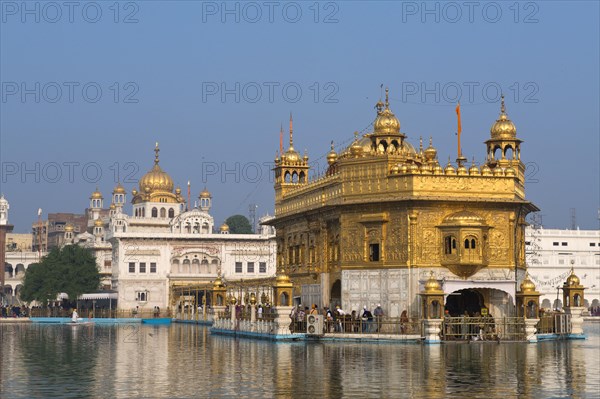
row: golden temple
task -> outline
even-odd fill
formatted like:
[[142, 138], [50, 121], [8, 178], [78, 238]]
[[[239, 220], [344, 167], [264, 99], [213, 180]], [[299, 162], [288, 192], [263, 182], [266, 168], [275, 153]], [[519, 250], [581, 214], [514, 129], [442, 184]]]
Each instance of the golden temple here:
[[521, 141], [516, 134], [516, 127], [507, 115], [503, 97], [499, 117], [493, 124], [486, 144], [486, 158], [482, 165], [468, 164], [459, 152], [456, 164], [441, 165], [431, 139], [426, 149], [420, 140], [418, 149], [410, 144], [389, 104], [389, 93], [386, 88], [385, 102], [378, 101], [372, 132], [360, 136], [356, 132], [353, 142], [338, 154], [332, 145], [327, 157], [328, 167], [324, 176], [309, 180], [308, 155], [300, 156], [293, 146], [293, 125], [290, 117], [289, 148], [275, 158], [275, 218], [270, 222], [277, 230], [277, 269], [285, 271], [293, 281], [295, 302], [334, 306], [338, 304], [347, 309], [373, 308], [380, 302], [388, 315], [397, 317], [404, 310], [419, 317], [418, 295], [432, 271], [446, 296], [446, 307], [456, 313], [485, 307], [499, 316], [513, 314], [517, 284], [525, 275], [524, 227], [526, 214], [538, 209], [525, 198], [525, 167], [521, 159]]

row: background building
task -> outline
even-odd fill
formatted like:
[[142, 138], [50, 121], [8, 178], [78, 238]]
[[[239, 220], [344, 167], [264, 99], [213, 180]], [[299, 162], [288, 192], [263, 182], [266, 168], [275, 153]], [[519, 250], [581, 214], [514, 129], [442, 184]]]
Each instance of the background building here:
[[159, 166], [159, 148], [156, 144], [154, 165], [151, 170], [139, 180], [139, 189], [132, 189], [132, 215], [124, 214], [125, 190], [118, 186], [113, 193], [110, 216], [106, 224], [102, 221], [94, 224], [97, 234], [101, 234], [101, 229], [106, 229], [106, 240], [104, 244], [97, 240], [95, 246], [111, 243], [112, 249], [112, 288], [118, 291], [118, 308], [123, 309], [152, 309], [157, 306], [163, 309], [181, 305], [173, 294], [173, 290], [203, 284], [212, 288], [212, 282], [220, 275], [227, 281], [274, 276], [275, 272], [276, 246], [273, 227], [263, 226], [259, 234], [229, 234], [229, 227], [223, 223], [215, 233], [214, 218], [209, 214], [212, 203], [212, 195], [205, 189], [199, 194], [197, 207], [188, 210], [180, 188], [174, 189], [173, 179]]
[[600, 307], [600, 230], [574, 230], [548, 229], [533, 226], [526, 228], [526, 246], [528, 270], [532, 280], [536, 285], [537, 291], [541, 293], [540, 300], [540, 306], [546, 309], [563, 308], [561, 286], [573, 269], [575, 274], [581, 279], [581, 284], [586, 287], [584, 307]]

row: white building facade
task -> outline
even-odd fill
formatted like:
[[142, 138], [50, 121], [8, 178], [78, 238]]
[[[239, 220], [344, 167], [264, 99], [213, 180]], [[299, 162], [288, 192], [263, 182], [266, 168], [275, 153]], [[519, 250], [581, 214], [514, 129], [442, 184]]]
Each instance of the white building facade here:
[[[180, 188], [175, 189], [171, 177], [159, 167], [159, 149], [157, 143], [154, 167], [139, 180], [139, 189], [132, 190], [133, 215], [128, 215], [123, 212], [126, 191], [120, 186], [114, 189], [110, 215], [106, 224], [98, 222], [98, 227], [106, 228], [104, 242], [111, 245], [111, 288], [118, 291], [118, 308], [122, 310], [139, 309], [143, 311], [157, 306], [163, 309], [175, 306], [172, 290], [176, 287], [210, 284], [220, 275], [225, 282], [235, 280], [273, 277], [276, 272], [276, 245], [274, 228], [265, 225], [258, 234], [229, 234], [229, 227], [223, 224], [215, 234], [213, 217], [209, 213], [212, 203], [212, 196], [206, 189], [200, 193], [197, 207], [187, 210]], [[102, 246], [102, 242], [96, 242], [96, 246]]]
[[529, 226], [526, 230], [526, 256], [529, 274], [537, 289], [541, 293], [540, 306], [547, 309], [562, 308], [562, 292], [561, 288], [573, 268], [575, 274], [581, 279], [581, 284], [586, 287], [584, 304], [586, 308], [600, 306], [600, 230], [566, 230], [537, 228]]

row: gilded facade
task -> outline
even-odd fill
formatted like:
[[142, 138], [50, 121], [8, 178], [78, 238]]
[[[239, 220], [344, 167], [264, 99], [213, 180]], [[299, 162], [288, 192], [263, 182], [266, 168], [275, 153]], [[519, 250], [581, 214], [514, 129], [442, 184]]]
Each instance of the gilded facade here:
[[521, 140], [517, 138], [515, 124], [508, 118], [503, 99], [499, 115], [485, 143], [486, 162], [481, 165], [469, 162], [459, 153], [455, 163], [440, 164], [432, 139], [425, 149], [422, 140], [415, 148], [400, 130], [400, 122], [391, 110], [386, 89], [386, 102], [378, 101], [372, 131], [360, 137], [356, 132], [353, 143], [338, 154], [332, 145], [327, 157], [328, 169], [323, 176], [309, 181], [308, 154], [301, 156], [293, 147], [293, 126], [290, 118], [290, 147], [275, 158], [275, 218], [270, 222], [277, 230], [277, 269], [287, 272], [294, 282], [295, 302], [313, 302], [323, 306], [340, 304], [346, 310], [360, 310], [364, 306], [371, 308], [381, 303], [388, 316], [398, 316], [405, 310], [415, 317], [419, 314], [419, 293], [432, 270], [446, 294], [446, 307], [454, 313], [486, 307], [495, 316], [513, 314], [516, 284], [523, 279], [525, 267], [524, 231], [526, 215], [537, 208], [524, 197], [525, 166], [521, 160]]

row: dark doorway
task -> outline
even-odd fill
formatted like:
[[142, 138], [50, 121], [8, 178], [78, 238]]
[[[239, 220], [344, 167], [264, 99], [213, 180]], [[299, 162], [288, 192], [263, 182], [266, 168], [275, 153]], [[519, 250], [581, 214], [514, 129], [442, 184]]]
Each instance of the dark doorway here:
[[341, 282], [340, 280], [336, 280], [333, 284], [331, 289], [330, 300], [330, 304], [333, 308], [337, 305], [341, 305]]
[[483, 295], [474, 289], [463, 289], [452, 293], [447, 298], [445, 307], [449, 312], [452, 317], [463, 316], [466, 310], [471, 317], [481, 310], [484, 306]]

